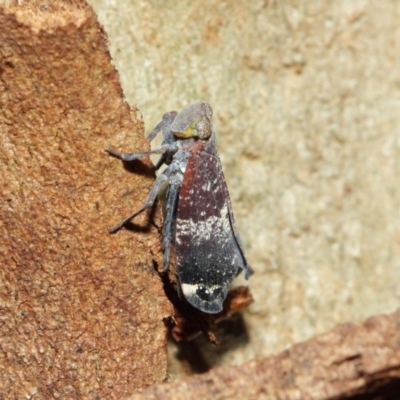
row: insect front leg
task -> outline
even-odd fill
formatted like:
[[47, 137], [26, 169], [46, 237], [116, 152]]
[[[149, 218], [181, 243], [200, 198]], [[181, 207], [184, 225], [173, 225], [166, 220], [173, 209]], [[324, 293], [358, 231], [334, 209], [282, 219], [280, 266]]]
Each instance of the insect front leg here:
[[113, 157], [117, 158], [123, 161], [129, 162], [132, 161], [148, 156], [155, 154], [161, 154], [163, 155], [170, 151], [171, 147], [170, 145], [164, 145], [160, 147], [160, 148], [146, 152], [130, 153], [119, 153], [115, 151], [111, 148], [107, 149], [106, 152]]
[[172, 136], [172, 134], [170, 130], [170, 127], [178, 112], [172, 111], [168, 112], [163, 115], [162, 120], [150, 133], [147, 137], [147, 140], [152, 141], [162, 129], [163, 132], [163, 144], [172, 142], [169, 140]]
[[150, 143], [152, 141], [163, 128], [163, 120], [158, 123], [158, 124], [150, 133], [147, 137], [147, 139]]
[[162, 120], [150, 133], [146, 138], [150, 142], [157, 136], [159, 132], [163, 131], [163, 140], [160, 148], [145, 152], [129, 153], [118, 153], [110, 147], [110, 148], [105, 151], [110, 155], [123, 161], [130, 162], [151, 155], [162, 155], [155, 166], [156, 171], [164, 164], [170, 165], [172, 161], [173, 155], [177, 152], [178, 148], [177, 142], [173, 134], [170, 129], [171, 125], [177, 114], [174, 110], [164, 114]]

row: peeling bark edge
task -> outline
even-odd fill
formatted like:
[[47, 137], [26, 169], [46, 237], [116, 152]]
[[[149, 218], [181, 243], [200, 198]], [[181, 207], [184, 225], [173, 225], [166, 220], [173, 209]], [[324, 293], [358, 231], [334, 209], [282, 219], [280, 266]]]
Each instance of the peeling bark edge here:
[[355, 400], [384, 399], [400, 399], [400, 309], [391, 314], [372, 317], [361, 323], [348, 323], [340, 325], [328, 332], [296, 345], [277, 355], [249, 362], [241, 366], [217, 368], [205, 374], [176, 381], [166, 384], [156, 385], [142, 392], [131, 396], [129, 400], [152, 399], [256, 399], [292, 400], [297, 399], [324, 400], [349, 399]]

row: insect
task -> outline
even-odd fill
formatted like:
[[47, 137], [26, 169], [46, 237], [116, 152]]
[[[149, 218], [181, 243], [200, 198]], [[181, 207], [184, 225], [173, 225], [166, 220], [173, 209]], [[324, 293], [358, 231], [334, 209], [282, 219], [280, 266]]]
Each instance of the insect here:
[[163, 268], [164, 272], [168, 270], [171, 254], [171, 246], [175, 246], [178, 280], [178, 293], [184, 296], [191, 305], [206, 313], [217, 313], [222, 310], [224, 301], [234, 278], [243, 270], [247, 279], [254, 273], [246, 260], [233, 215], [232, 207], [216, 146], [216, 139], [212, 121], [212, 110], [210, 104], [203, 102], [196, 102], [178, 113], [172, 111], [164, 114], [162, 120], [147, 137], [151, 142], [161, 130], [163, 134], [163, 140], [160, 148], [147, 152], [120, 154], [110, 148], [106, 151], [112, 156], [127, 162], [154, 154], [161, 154], [160, 159], [154, 168], [159, 169], [164, 163], [168, 167], [158, 176], [143, 207], [133, 213], [109, 230], [114, 233], [143, 211], [152, 207], [161, 188], [167, 184], [163, 226], [163, 247], [164, 251]]

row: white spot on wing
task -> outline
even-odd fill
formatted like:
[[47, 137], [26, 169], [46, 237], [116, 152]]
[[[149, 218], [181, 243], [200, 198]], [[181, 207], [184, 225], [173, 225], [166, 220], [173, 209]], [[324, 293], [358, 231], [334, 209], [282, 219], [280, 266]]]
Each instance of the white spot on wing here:
[[183, 293], [185, 297], [190, 297], [197, 296], [197, 291], [200, 289], [204, 289], [207, 294], [212, 293], [213, 293], [221, 288], [221, 285], [210, 285], [194, 284], [190, 284], [182, 283], [181, 286], [182, 293]]
[[[194, 222], [192, 219], [185, 220], [181, 219], [177, 220], [177, 228], [178, 236], [191, 236], [191, 241], [195, 243], [198, 242], [211, 240], [217, 234], [224, 233], [226, 238], [229, 238], [231, 234], [231, 228], [229, 219], [228, 212], [226, 205], [221, 211], [221, 216], [211, 216], [203, 221]], [[199, 215], [203, 216], [202, 214]]]
[[199, 287], [198, 285], [188, 284], [181, 284], [181, 289], [185, 297], [190, 297], [196, 294], [197, 291]]

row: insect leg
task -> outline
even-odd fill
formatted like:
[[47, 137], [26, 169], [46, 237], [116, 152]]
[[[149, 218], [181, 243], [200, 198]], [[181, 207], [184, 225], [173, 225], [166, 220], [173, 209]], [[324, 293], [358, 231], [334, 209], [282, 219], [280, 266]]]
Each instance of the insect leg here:
[[147, 140], [152, 141], [162, 129], [163, 132], [163, 139], [168, 141], [169, 137], [171, 137], [170, 127], [178, 112], [172, 111], [168, 112], [163, 115], [162, 120], [150, 133], [147, 137]]
[[170, 250], [174, 226], [173, 226], [177, 200], [179, 193], [181, 182], [173, 183], [170, 184], [167, 197], [166, 212], [164, 223], [163, 241], [164, 255], [164, 261], [163, 270], [164, 272], [168, 270], [169, 263], [170, 259]]
[[113, 157], [117, 158], [121, 160], [129, 162], [143, 157], [148, 156], [155, 154], [164, 154], [168, 152], [171, 148], [171, 146], [169, 145], [164, 145], [159, 148], [151, 151], [146, 152], [130, 153], [119, 153], [115, 151], [111, 148], [107, 149], [106, 152]]
[[251, 275], [253, 275], [254, 271], [253, 270], [247, 262], [246, 258], [244, 254], [244, 251], [240, 238], [236, 224], [233, 214], [232, 206], [229, 199], [227, 203], [230, 222], [231, 228], [233, 232], [235, 240], [243, 259], [244, 264], [245, 278], [249, 279]]
[[114, 233], [121, 229], [124, 225], [145, 210], [152, 207], [157, 197], [157, 194], [161, 185], [168, 180], [168, 176], [166, 174], [162, 174], [158, 176], [153, 186], [143, 207], [133, 213], [121, 221], [121, 222], [109, 229], [109, 233]]
[[163, 121], [160, 121], [158, 125], [153, 129], [147, 137], [147, 141], [148, 140], [151, 142], [163, 128]]
[[179, 170], [179, 166], [175, 164], [172, 164], [160, 175], [157, 178], [153, 186], [143, 207], [133, 213], [124, 219], [118, 224], [109, 229], [109, 233], [114, 233], [121, 229], [124, 225], [145, 210], [152, 207], [156, 199], [161, 186], [164, 182], [168, 181], [170, 176], [174, 174]]
[[165, 154], [163, 154], [157, 162], [155, 166], [154, 166], [156, 171], [158, 171], [159, 168], [164, 164], [165, 164], [168, 156]]

